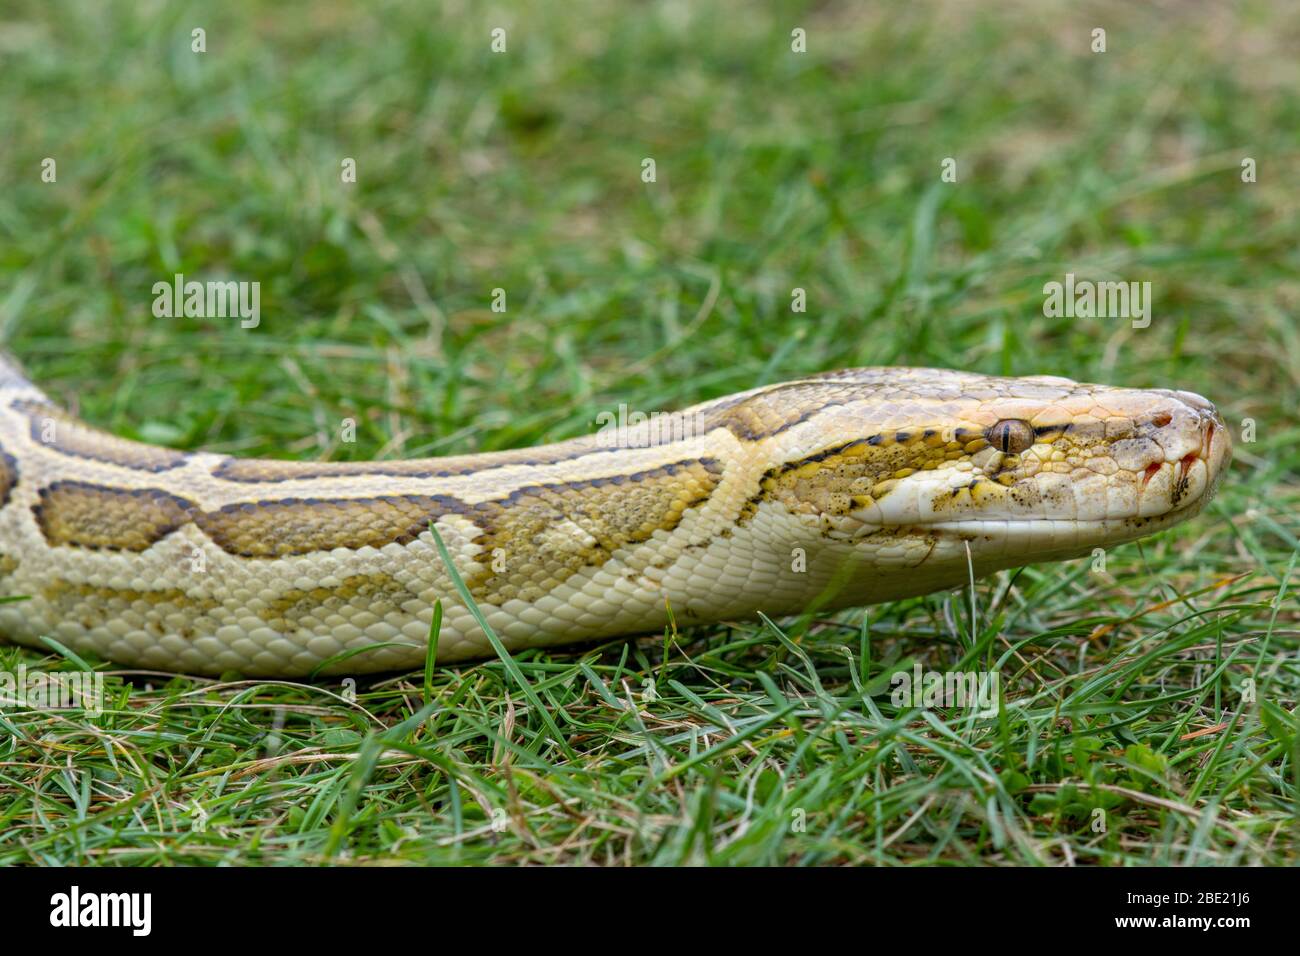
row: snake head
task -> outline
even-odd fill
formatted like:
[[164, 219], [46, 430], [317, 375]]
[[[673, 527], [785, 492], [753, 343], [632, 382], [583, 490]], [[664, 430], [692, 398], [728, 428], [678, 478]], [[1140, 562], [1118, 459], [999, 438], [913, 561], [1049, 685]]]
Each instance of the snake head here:
[[[831, 540], [865, 543], [879, 564], [883, 539], [923, 541], [926, 562], [972, 557], [982, 570], [1079, 555], [1154, 532], [1197, 514], [1212, 497], [1231, 459], [1231, 438], [1220, 414], [1208, 400], [1191, 392], [1088, 385], [1057, 377], [999, 378], [940, 370], [860, 369], [802, 382], [821, 391], [816, 435], [801, 423], [788, 429], [783, 458], [764, 475], [758, 499], [784, 508]], [[898, 548], [900, 564], [917, 560], [921, 547]], [[837, 396], [828, 402], [826, 387], [834, 387]]]

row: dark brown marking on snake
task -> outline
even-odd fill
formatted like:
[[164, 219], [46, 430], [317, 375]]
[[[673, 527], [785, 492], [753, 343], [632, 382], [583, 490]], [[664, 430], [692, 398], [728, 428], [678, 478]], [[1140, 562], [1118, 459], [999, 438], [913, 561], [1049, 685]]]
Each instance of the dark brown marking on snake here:
[[191, 502], [160, 489], [123, 489], [70, 480], [59, 480], [40, 490], [39, 499], [32, 507], [39, 528], [51, 546], [68, 545], [96, 550], [141, 552], [188, 522], [194, 507]]
[[[724, 468], [715, 458], [683, 460], [638, 473], [524, 487], [503, 498], [471, 505], [447, 495], [394, 495], [344, 499], [292, 498], [235, 503], [210, 512], [160, 489], [124, 489], [63, 480], [42, 489], [33, 510], [39, 527], [51, 546], [65, 545], [101, 550], [142, 551], [191, 521], [226, 553], [248, 558], [274, 558], [324, 551], [411, 543], [441, 516], [461, 515], [478, 526], [477, 542], [486, 550], [485, 566], [500, 548], [516, 581], [524, 564], [535, 563], [549, 572], [531, 579], [544, 584], [543, 593], [583, 566], [602, 564], [617, 548], [647, 540], [658, 530], [673, 531], [686, 511], [704, 503], [719, 482]], [[485, 594], [508, 598], [503, 589], [489, 584], [495, 577], [488, 572], [475, 580]]]
[[381, 476], [423, 478], [438, 476], [437, 459], [423, 459], [387, 462], [309, 462], [228, 458], [211, 471], [214, 477], [244, 483], [271, 483], [296, 480], [351, 476]]
[[19, 479], [19, 470], [17, 460], [0, 445], [0, 508], [6, 506], [11, 498], [12, 492]]
[[28, 418], [31, 440], [64, 455], [150, 473], [160, 473], [179, 467], [187, 462], [188, 456], [182, 452], [120, 438], [92, 427], [51, 404], [20, 398], [11, 404], [13, 408]]
[[52, 546], [66, 545], [97, 550], [141, 552], [192, 521], [213, 541], [226, 552], [242, 557], [270, 558], [343, 548], [380, 547], [389, 543], [409, 543], [442, 514], [468, 512], [468, 506], [451, 497], [409, 495], [346, 499], [286, 499], [233, 504], [214, 511], [203, 512], [193, 502], [157, 488], [123, 489], [75, 481], [58, 481], [42, 489], [33, 510], [40, 530]]

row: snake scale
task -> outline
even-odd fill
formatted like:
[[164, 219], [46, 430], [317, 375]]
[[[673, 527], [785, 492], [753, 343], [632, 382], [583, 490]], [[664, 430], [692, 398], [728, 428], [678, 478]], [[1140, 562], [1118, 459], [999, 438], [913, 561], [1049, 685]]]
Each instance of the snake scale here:
[[671, 620], [680, 626], [862, 605], [954, 587], [998, 569], [1083, 555], [1163, 529], [1196, 514], [1210, 499], [1231, 455], [1229, 433], [1214, 405], [1192, 392], [1083, 385], [1058, 377], [1001, 378], [939, 369], [871, 368], [841, 370], [763, 387], [559, 443], [518, 450], [419, 460], [336, 463], [241, 459], [207, 452], [181, 452], [113, 437], [62, 411], [8, 359], [0, 361], [0, 595], [26, 598], [0, 605], [0, 636], [38, 647], [42, 636], [128, 667], [212, 675], [282, 676], [389, 671], [423, 666], [435, 599], [446, 607], [436, 659], [450, 662], [492, 655], [491, 644], [458, 596], [429, 529], [436, 528], [471, 595], [510, 650], [660, 631]]

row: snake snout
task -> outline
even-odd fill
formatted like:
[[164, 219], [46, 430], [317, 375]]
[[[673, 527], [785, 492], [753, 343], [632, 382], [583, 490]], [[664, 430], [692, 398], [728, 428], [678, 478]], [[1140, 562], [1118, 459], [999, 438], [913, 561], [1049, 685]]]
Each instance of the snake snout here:
[[[1165, 397], [1154, 410], [1149, 419], [1150, 437], [1162, 454], [1148, 466], [1143, 478], [1144, 513], [1154, 513], [1158, 510], [1180, 510], [1194, 505], [1203, 506], [1213, 495], [1231, 457], [1231, 437], [1223, 417], [1212, 403], [1195, 392], [1162, 390], [1160, 394]], [[1168, 499], [1162, 506], [1151, 498]]]

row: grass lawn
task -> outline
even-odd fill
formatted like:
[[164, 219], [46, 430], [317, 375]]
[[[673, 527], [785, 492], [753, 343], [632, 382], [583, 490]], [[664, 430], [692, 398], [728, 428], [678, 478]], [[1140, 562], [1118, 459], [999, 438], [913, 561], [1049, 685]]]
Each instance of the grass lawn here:
[[[358, 683], [218, 681], [107, 671], [105, 713], [0, 710], [0, 864], [642, 863], [785, 864], [1284, 864], [1300, 860], [1300, 601], [1300, 325], [1300, 7], [1285, 4], [977, 3], [637, 3], [117, 3], [10, 0], [0, 12], [0, 339], [52, 395], [119, 435], [185, 448], [299, 459], [389, 458], [517, 447], [588, 432], [608, 409], [662, 410], [805, 373], [855, 365], [923, 365], [1196, 390], [1218, 403], [1234, 433], [1236, 460], [1218, 498], [1198, 520], [1105, 556], [999, 574], [966, 591], [769, 624], [755, 620], [513, 658], [528, 689], [498, 660]], [[917, 664], [932, 670], [998, 670], [1004, 701], [998, 716], [894, 706], [889, 675]], [[261, 323], [152, 316], [152, 285], [176, 275], [261, 282]], [[1152, 283], [1152, 322], [1044, 316], [1043, 284], [1066, 276]], [[62, 656], [0, 645], [0, 670], [78, 668]], [[343, 159], [355, 159], [356, 183], [340, 182]], [[807, 53], [791, 51], [793, 29], [806, 30]], [[956, 160], [957, 182], [940, 181], [944, 159]], [[191, 52], [194, 28], [206, 30], [206, 53]]]

